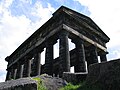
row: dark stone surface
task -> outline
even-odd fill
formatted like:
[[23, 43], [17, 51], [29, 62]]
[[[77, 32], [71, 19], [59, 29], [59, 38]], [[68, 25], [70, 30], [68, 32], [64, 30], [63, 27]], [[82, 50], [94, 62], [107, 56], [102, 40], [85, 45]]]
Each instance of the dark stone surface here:
[[[29, 78], [25, 78], [13, 80], [8, 81], [0, 83], [0, 90], [37, 90], [37, 83], [34, 79], [33, 81], [29, 76]], [[37, 76], [38, 79], [39, 78], [42, 80], [43, 84], [47, 89], [48, 90], [60, 90], [58, 89], [68, 84], [67, 83], [67, 82], [61, 78], [49, 76], [46, 74], [44, 74], [40, 76]], [[36, 77], [32, 77], [32, 78], [36, 78]]]
[[65, 31], [61, 31], [59, 35], [59, 40], [60, 38], [59, 45], [59, 59], [61, 62], [61, 64], [59, 68], [60, 68], [60, 75], [59, 73], [60, 77], [62, 77], [63, 72], [70, 72], [70, 55], [69, 50], [69, 46], [68, 42], [69, 44], [68, 39], [68, 35], [69, 33]]
[[12, 80], [0, 83], [0, 90], [37, 90], [37, 82], [33, 80], [32, 80], [29, 78], [21, 78], [23, 79]]
[[118, 60], [108, 61], [110, 62], [105, 62], [97, 64], [90, 65], [89, 69], [89, 73], [86, 80], [86, 84], [91, 86], [92, 85], [98, 85], [101, 89], [102, 90], [120, 90], [120, 59], [116, 59]]
[[85, 59], [85, 53], [83, 41], [80, 39], [76, 39], [75, 46], [76, 44], [76, 57], [77, 55], [75, 62], [76, 60], [75, 66], [74, 64], [75, 68], [75, 72], [86, 72], [86, 68]]
[[46, 43], [46, 47], [45, 58], [45, 73], [49, 74], [47, 75], [52, 75], [53, 73], [53, 44], [52, 40], [48, 40]]
[[63, 73], [63, 77], [67, 82], [71, 82], [73, 84], [77, 84], [81, 82], [85, 81], [86, 78], [88, 73], [87, 72], [81, 73], [75, 73], [65, 72]]
[[67, 82], [61, 78], [49, 76], [46, 74], [41, 75], [40, 77], [42, 80], [45, 86], [45, 88], [46, 86], [48, 90], [59, 90], [60, 88], [65, 86], [66, 84], [67, 86]]

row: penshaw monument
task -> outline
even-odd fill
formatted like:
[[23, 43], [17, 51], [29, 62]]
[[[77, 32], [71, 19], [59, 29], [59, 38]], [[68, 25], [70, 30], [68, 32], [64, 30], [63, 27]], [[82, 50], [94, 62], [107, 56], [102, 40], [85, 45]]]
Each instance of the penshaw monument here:
[[[16, 79], [26, 77], [31, 77], [40, 75], [45, 73], [52, 76], [55, 75], [55, 76], [59, 75], [59, 77], [63, 77], [63, 73], [66, 72], [70, 72], [70, 67], [74, 66], [74, 73], [87, 72], [87, 69], [89, 65], [96, 63], [98, 63], [98, 57], [100, 57], [100, 61], [103, 62], [103, 61], [107, 61], [106, 54], [108, 53], [107, 50], [106, 43], [109, 42], [110, 38], [94, 23], [92, 19], [86, 16], [68, 8], [63, 6], [62, 6], [55, 12], [54, 12], [52, 17], [43, 25], [37, 30], [26, 40], [9, 56], [8, 56], [4, 59], [8, 62], [7, 69], [6, 81], [12, 79]], [[54, 47], [53, 47], [57, 42], [59, 39], [59, 57], [58, 57], [54, 59], [54, 52]], [[41, 54], [44, 50], [44, 48], [46, 48], [45, 53], [45, 64], [41, 65]], [[74, 49], [69, 51], [69, 46], [68, 39], [71, 39], [72, 43], [76, 44]]]

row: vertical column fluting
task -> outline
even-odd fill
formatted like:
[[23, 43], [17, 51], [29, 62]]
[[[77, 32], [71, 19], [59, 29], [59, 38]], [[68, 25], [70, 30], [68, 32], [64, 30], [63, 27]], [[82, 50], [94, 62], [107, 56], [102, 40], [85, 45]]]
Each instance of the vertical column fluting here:
[[13, 79], [16, 79], [17, 69], [15, 68], [14, 70]]
[[[21, 66], [21, 70], [23, 68], [23, 73], [23, 77], [30, 77], [31, 71], [31, 58], [28, 57], [30, 56], [26, 57], [28, 56], [25, 57], [24, 66]], [[22, 71], [21, 71], [21, 72], [22, 72]]]
[[75, 66], [75, 72], [86, 72], [86, 67], [85, 58], [86, 60], [85, 55], [84, 44], [82, 40], [80, 38], [79, 40], [77, 39], [73, 41], [75, 43], [76, 49], [76, 62], [74, 68]]
[[35, 65], [34, 70], [34, 74], [35, 76], [40, 75], [41, 71], [41, 53], [37, 52], [36, 53], [34, 56], [34, 61], [33, 62], [34, 64], [32, 65]]
[[101, 52], [100, 54], [100, 58], [101, 62], [107, 61], [106, 52]]
[[27, 77], [27, 70], [28, 66], [27, 63], [27, 59], [25, 58], [23, 66], [23, 77]]
[[20, 69], [19, 78], [22, 78], [23, 76], [24, 65], [20, 65]]
[[21, 62], [21, 59], [17, 64], [17, 73], [16, 78], [22, 78], [23, 76], [23, 66]]
[[91, 63], [91, 64], [96, 63], [98, 63], [98, 58], [97, 47], [93, 46], [91, 46], [90, 49], [90, 57], [92, 62]]
[[52, 75], [53, 73], [53, 44], [52, 40], [48, 40], [46, 43], [46, 47], [45, 58], [45, 71], [48, 75]]
[[14, 79], [14, 67], [12, 66], [10, 67], [11, 75], [11, 79]]
[[20, 62], [18, 60], [17, 66], [17, 70], [16, 79], [19, 78], [20, 70]]
[[61, 69], [60, 73], [60, 77], [61, 77], [63, 72], [70, 72], [70, 56], [69, 49], [68, 36], [69, 33], [66, 31], [61, 31], [59, 35], [59, 41], [60, 39], [59, 46], [59, 59], [61, 62], [62, 67], [61, 65], [60, 67], [60, 71]]
[[30, 77], [31, 71], [31, 59], [28, 59], [27, 64], [28, 68], [27, 66], [27, 77]]
[[37, 66], [37, 75], [40, 75], [41, 71], [41, 53], [38, 53], [38, 57]]

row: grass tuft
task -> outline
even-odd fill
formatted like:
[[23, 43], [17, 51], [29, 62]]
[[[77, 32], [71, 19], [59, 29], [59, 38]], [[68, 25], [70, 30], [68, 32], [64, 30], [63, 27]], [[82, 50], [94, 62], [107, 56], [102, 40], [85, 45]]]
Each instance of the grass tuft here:
[[79, 90], [77, 89], [81, 86], [79, 85], [73, 85], [70, 83], [68, 83], [68, 85], [60, 89], [61, 90]]
[[63, 87], [59, 90], [103, 90], [98, 86], [100, 85], [95, 84], [97, 85], [86, 85], [85, 82], [82, 82], [77, 85], [74, 85], [70, 83], [69, 83], [64, 87]]
[[37, 90], [47, 90], [42, 81], [39, 77], [34, 77], [36, 78], [31, 78], [34, 80], [38, 82], [37, 85]]

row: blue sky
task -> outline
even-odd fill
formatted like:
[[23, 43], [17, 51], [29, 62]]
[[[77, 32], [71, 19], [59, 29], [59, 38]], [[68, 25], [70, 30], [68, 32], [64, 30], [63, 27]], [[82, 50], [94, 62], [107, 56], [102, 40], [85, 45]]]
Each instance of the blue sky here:
[[4, 81], [6, 74], [6, 68], [7, 64], [4, 60], [5, 57], [10, 55], [18, 46], [36, 30], [43, 24], [51, 17], [53, 12], [56, 10], [62, 5], [66, 6], [70, 8], [88, 16], [92, 18], [103, 31], [109, 36], [111, 40], [110, 41], [107, 45], [109, 54], [108, 56], [108, 60], [111, 60], [120, 57], [120, 26], [119, 28], [120, 20], [120, 9], [119, 0], [0, 0], [0, 82]]

